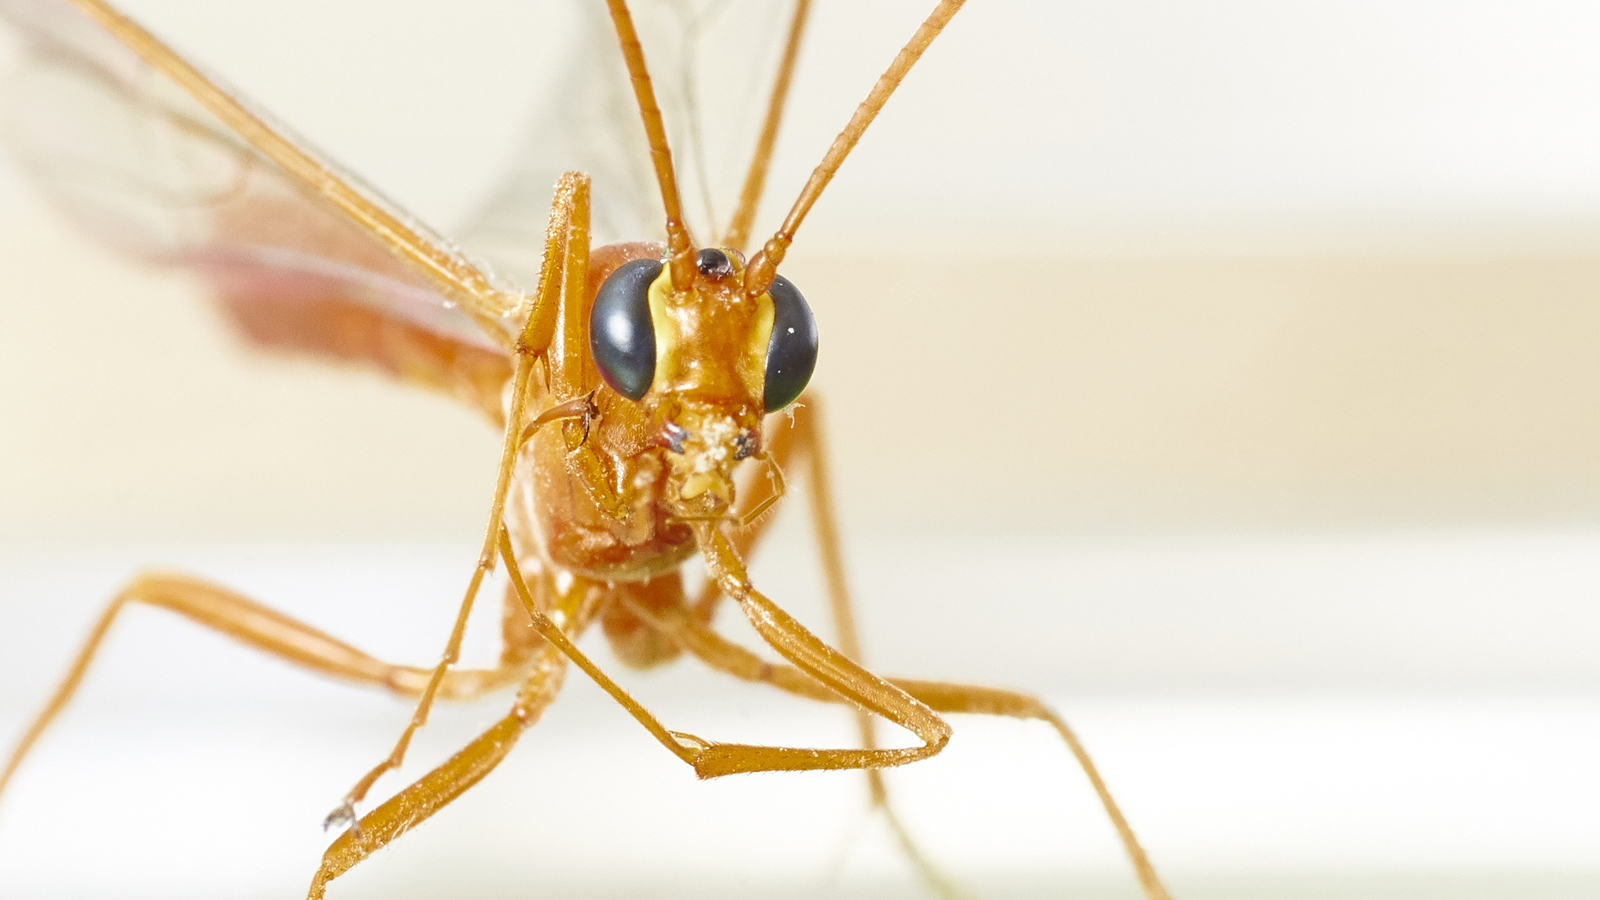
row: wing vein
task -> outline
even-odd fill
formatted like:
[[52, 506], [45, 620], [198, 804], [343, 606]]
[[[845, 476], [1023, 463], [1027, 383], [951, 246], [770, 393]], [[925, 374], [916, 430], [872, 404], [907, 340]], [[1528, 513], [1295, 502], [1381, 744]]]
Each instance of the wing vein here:
[[306, 151], [299, 142], [255, 113], [139, 25], [98, 0], [70, 0], [158, 72], [165, 75], [252, 146], [308, 190], [324, 198], [391, 251], [427, 277], [446, 298], [456, 303], [497, 343], [509, 350], [513, 325], [507, 320], [521, 306], [521, 295], [496, 287], [482, 270], [458, 254], [441, 239], [425, 234], [329, 163]]

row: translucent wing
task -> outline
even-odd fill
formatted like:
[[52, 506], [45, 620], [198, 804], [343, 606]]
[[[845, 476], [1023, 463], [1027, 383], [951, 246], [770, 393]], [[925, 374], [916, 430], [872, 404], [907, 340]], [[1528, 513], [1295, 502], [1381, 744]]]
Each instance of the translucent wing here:
[[[536, 270], [552, 187], [561, 172], [578, 168], [593, 176], [594, 234], [597, 243], [664, 239], [664, 215], [634, 97], [603, 2], [584, 0], [578, 34], [568, 43], [570, 54], [564, 77], [535, 116], [519, 161], [460, 232], [463, 244], [505, 274], [530, 284]], [[733, 211], [777, 64], [790, 3], [737, 3], [726, 0], [633, 0], [629, 5], [641, 37], [659, 104], [664, 112], [689, 225], [700, 245], [716, 243]]]
[[232, 317], [257, 341], [365, 361], [430, 384], [452, 375], [426, 370], [461, 364], [454, 357], [471, 357], [485, 372], [503, 366], [520, 296], [498, 285], [450, 245], [188, 65], [138, 27], [94, 0], [0, 0], [0, 14], [22, 32], [33, 59], [6, 90], [6, 136], [23, 165], [73, 219], [104, 240], [145, 259], [187, 266], [215, 285]]

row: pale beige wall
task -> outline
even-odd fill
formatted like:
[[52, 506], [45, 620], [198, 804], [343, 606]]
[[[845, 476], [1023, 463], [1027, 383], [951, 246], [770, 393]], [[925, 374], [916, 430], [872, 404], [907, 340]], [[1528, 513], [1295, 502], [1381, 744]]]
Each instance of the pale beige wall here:
[[[830, 402], [831, 439], [847, 514], [860, 527], [925, 529], [1259, 525], [1583, 521], [1600, 514], [1600, 259], [1577, 257], [1286, 260], [984, 259], [995, 271], [950, 259], [799, 258], [791, 275], [814, 297], [825, 343], [818, 381]], [[309, 363], [257, 359], [241, 352], [196, 291], [184, 279], [123, 267], [54, 227], [11, 234], [4, 281], [10, 298], [0, 371], [5, 466], [0, 468], [0, 532], [11, 535], [106, 534], [369, 536], [458, 533], [477, 521], [491, 480], [496, 437], [468, 411], [363, 373], [330, 371]]]
[[[1419, 4], [1366, 9], [1221, 4], [1202, 15], [1179, 4], [1090, 8], [978, 4], [967, 10], [890, 108], [809, 222], [788, 269], [817, 306], [825, 347], [817, 382], [828, 392], [845, 511], [864, 527], [1135, 527], [1589, 519], [1600, 509], [1595, 362], [1599, 180], [1591, 56], [1572, 43], [1586, 13], [1533, 23], [1490, 3], [1432, 22]], [[454, 534], [478, 519], [494, 438], [462, 411], [373, 381], [240, 357], [183, 280], [129, 269], [81, 244], [8, 173], [0, 182], [0, 286], [7, 302], [0, 337], [0, 534]], [[507, 157], [561, 47], [538, 4], [475, 4], [448, 15], [429, 7], [233, 6], [146, 0], [132, 8], [431, 220], [458, 218]], [[843, 5], [823, 3], [773, 190], [786, 197], [924, 4], [878, 4], [863, 24]]]

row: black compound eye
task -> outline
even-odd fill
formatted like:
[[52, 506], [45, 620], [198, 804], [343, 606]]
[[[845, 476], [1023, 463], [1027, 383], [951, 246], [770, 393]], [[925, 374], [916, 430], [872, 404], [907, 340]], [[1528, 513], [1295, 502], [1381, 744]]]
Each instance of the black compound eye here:
[[779, 411], [797, 399], [806, 386], [815, 368], [818, 349], [818, 335], [814, 318], [804, 298], [791, 282], [781, 276], [776, 276], [769, 289], [774, 305], [774, 319], [765, 365], [764, 405], [767, 412]]
[[618, 393], [634, 401], [641, 399], [649, 389], [654, 377], [657, 351], [649, 300], [649, 289], [664, 268], [659, 260], [641, 259], [628, 262], [613, 272], [598, 290], [591, 314], [589, 340], [592, 355], [603, 378]]

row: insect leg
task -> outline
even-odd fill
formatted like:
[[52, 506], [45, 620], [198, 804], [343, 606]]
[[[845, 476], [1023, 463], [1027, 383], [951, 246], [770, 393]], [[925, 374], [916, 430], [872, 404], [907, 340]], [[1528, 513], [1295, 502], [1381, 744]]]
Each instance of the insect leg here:
[[[811, 507], [817, 547], [824, 573], [831, 614], [840, 650], [857, 663], [863, 658], [845, 574], [832, 498], [832, 490], [821, 426], [821, 403], [814, 391], [804, 396], [790, 428], [780, 419], [765, 441], [774, 463], [782, 470], [797, 461], [808, 466], [808, 499]], [[922, 877], [941, 895], [952, 896], [960, 894], [922, 851], [890, 803], [883, 775], [878, 769], [865, 769], [870, 805], [882, 813], [898, 844]], [[736, 553], [745, 559], [765, 532], [771, 517], [759, 520], [750, 530], [733, 532], [730, 539]], [[716, 602], [723, 595], [716, 581], [708, 580], [695, 604], [698, 622], [708, 625]], [[877, 746], [874, 718], [858, 707], [856, 717], [863, 748], [870, 750]]]
[[355, 822], [354, 808], [382, 775], [400, 766], [415, 732], [426, 724], [429, 710], [449, 667], [457, 661], [467, 621], [484, 577], [494, 568], [495, 540], [500, 531], [513, 468], [522, 444], [529, 390], [535, 360], [547, 354], [564, 306], [573, 301], [571, 296], [586, 289], [589, 229], [589, 179], [583, 173], [567, 172], [558, 180], [550, 214], [538, 287], [514, 350], [515, 360], [511, 399], [497, 480], [484, 542], [444, 651], [421, 695], [412, 717], [388, 756], [359, 780], [328, 818], [328, 823]]
[[[49, 725], [70, 702], [115, 620], [132, 603], [165, 609], [268, 654], [327, 676], [390, 689], [404, 695], [419, 695], [428, 682], [429, 670], [384, 662], [284, 614], [217, 585], [182, 575], [155, 573], [142, 575], [117, 593], [100, 618], [43, 711], [35, 718], [0, 773], [0, 793]], [[450, 699], [472, 699], [520, 680], [527, 653], [509, 643], [499, 668], [451, 672], [439, 690]]]
[[743, 565], [716, 522], [698, 521], [691, 523], [710, 576], [736, 602], [765, 642], [806, 674], [846, 700], [914, 733], [923, 743], [919, 747], [884, 749], [834, 750], [733, 745], [714, 745], [695, 759], [695, 768], [701, 778], [748, 772], [825, 769], [878, 768], [900, 765], [936, 755], [949, 742], [950, 726], [923, 703], [854, 662], [848, 656], [824, 642], [752, 585]]
[[730, 594], [749, 612], [751, 621], [778, 651], [803, 666], [810, 677], [853, 702], [866, 706], [917, 734], [923, 743], [919, 747], [871, 750], [798, 748], [717, 743], [668, 729], [575, 646], [571, 638], [540, 609], [517, 567], [509, 534], [502, 530], [500, 544], [509, 579], [518, 592], [536, 631], [595, 681], [666, 748], [694, 768], [701, 779], [749, 772], [861, 768], [899, 765], [931, 756], [943, 748], [949, 737], [949, 726], [926, 706], [854, 664], [814, 636], [743, 581], [731, 573], [726, 544], [717, 547], [704, 535], [711, 523], [695, 523], [706, 554], [714, 576], [730, 578]]
[[[1069, 748], [1091, 782], [1132, 861], [1147, 900], [1171, 900], [1144, 851], [1084, 747], [1066, 722], [1036, 697], [1007, 690], [930, 681], [891, 678], [889, 682], [939, 713], [974, 714], [1041, 720], [1051, 725]], [[766, 683], [793, 694], [822, 701], [839, 702], [840, 696], [826, 689], [799, 668], [770, 664], [744, 647], [735, 644], [687, 614], [674, 617], [654, 617], [649, 620], [669, 633], [678, 643], [709, 666], [748, 681]]]
[[1008, 690], [941, 682], [903, 679], [891, 679], [895, 684], [934, 709], [944, 713], [1002, 716], [1011, 718], [1041, 720], [1051, 725], [1066, 744], [1092, 784], [1116, 830], [1134, 866], [1142, 888], [1148, 900], [1170, 900], [1170, 896], [1156, 874], [1146, 854], [1083, 745], [1063, 719], [1036, 697]]
[[[1145, 893], [1152, 900], [1168, 897], [1142, 849], [1087, 753], [1065, 722], [1035, 698], [1009, 691], [889, 679], [891, 683], [941, 713], [984, 713], [1045, 720], [1055, 727], [1091, 781], [1134, 864]], [[809, 464], [808, 491], [813, 510], [817, 539], [841, 650], [853, 659], [858, 658], [859, 648], [832, 506], [830, 481], [820, 430], [817, 397], [806, 395], [810, 416], [797, 416], [793, 429], [777, 431], [769, 450], [782, 463], [803, 457]], [[809, 667], [774, 666], [709, 630], [708, 623], [726, 580], [713, 577], [694, 604], [693, 615], [674, 620], [655, 620], [681, 644], [708, 665], [747, 680], [767, 682], [786, 691], [815, 699], [837, 702], [841, 695], [824, 687], [809, 674]], [[939, 887], [938, 878], [890, 812], [890, 823], [912, 861]], [[875, 749], [874, 720], [858, 705], [865, 749]], [[868, 769], [873, 803], [884, 804], [887, 796], [879, 772]], [[732, 551], [741, 555], [752, 548], [756, 538], [734, 535]]]
[[566, 659], [547, 643], [537, 650], [531, 662], [533, 673], [520, 690], [510, 713], [434, 770], [361, 817], [357, 827], [343, 831], [326, 850], [308, 891], [308, 900], [323, 900], [326, 884], [440, 810], [487, 775], [504, 759], [522, 733], [532, 726], [556, 696], [564, 678]]

